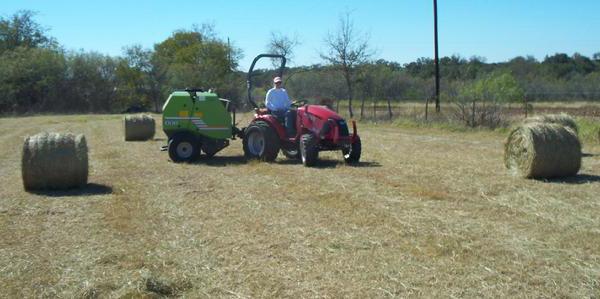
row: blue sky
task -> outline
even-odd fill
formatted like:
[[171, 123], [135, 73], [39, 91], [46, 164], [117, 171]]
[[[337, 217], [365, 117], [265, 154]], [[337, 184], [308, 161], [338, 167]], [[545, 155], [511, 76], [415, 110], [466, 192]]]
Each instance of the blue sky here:
[[[349, 10], [357, 30], [370, 34], [370, 43], [377, 52], [375, 57], [403, 63], [414, 61], [417, 57], [433, 57], [433, 29], [432, 0], [328, 1], [202, 1], [150, 1], [115, 0], [92, 1], [4, 0], [0, 6], [0, 15], [6, 18], [22, 8], [37, 11], [36, 20], [49, 29], [49, 34], [57, 39], [66, 49], [93, 51], [113, 55], [121, 55], [123, 46], [138, 44], [149, 47], [167, 38], [175, 29], [190, 29], [193, 24], [212, 23], [221, 39], [229, 37], [233, 44], [242, 49], [244, 56], [240, 63], [240, 69], [246, 69], [254, 56], [265, 51], [271, 32], [276, 31], [290, 36], [297, 35], [302, 44], [296, 48], [295, 65], [307, 65], [322, 62], [318, 54], [323, 48], [323, 39], [328, 32], [335, 32], [340, 16]], [[600, 0], [552, 1], [548, 0], [437, 0], [440, 26], [440, 55], [483, 56], [490, 62], [504, 61], [518, 55], [532, 55], [541, 60], [546, 55], [561, 52], [570, 54], [577, 52], [589, 56], [600, 51], [600, 15]]]

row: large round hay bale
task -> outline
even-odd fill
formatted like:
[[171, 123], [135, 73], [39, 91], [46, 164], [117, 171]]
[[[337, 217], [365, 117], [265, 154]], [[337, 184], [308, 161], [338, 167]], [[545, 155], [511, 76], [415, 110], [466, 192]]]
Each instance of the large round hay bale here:
[[147, 114], [140, 114], [138, 115], [129, 115], [125, 116], [124, 121], [125, 141], [135, 141], [152, 139], [155, 133], [155, 122], [152, 116]]
[[525, 123], [535, 123], [535, 122], [559, 124], [571, 128], [576, 133], [578, 133], [578, 127], [574, 119], [569, 115], [565, 113], [561, 113], [559, 114], [552, 114], [536, 116], [525, 119]]
[[69, 133], [64, 134], [60, 133], [50, 133], [44, 132], [33, 136], [27, 137], [24, 142], [22, 156], [22, 177], [25, 190], [58, 189], [65, 189], [82, 186], [87, 184], [88, 176], [88, 150], [85, 136], [81, 134], [77, 135]]
[[581, 165], [581, 145], [577, 135], [572, 129], [558, 124], [540, 123], [528, 123], [514, 129], [509, 135], [505, 143], [504, 161], [506, 166], [513, 175], [529, 178], [547, 178], [569, 176], [577, 174]]

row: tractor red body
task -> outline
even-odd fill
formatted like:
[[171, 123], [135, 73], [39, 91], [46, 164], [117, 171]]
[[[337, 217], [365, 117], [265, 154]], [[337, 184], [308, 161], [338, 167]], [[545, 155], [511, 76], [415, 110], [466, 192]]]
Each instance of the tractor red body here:
[[319, 137], [319, 146], [320, 150], [339, 150], [346, 146], [350, 146], [358, 137], [355, 121], [352, 121], [352, 130], [351, 135], [349, 130], [348, 125], [343, 118], [336, 113], [325, 106], [317, 105], [305, 105], [297, 109], [295, 124], [296, 124], [296, 136], [287, 136], [285, 128], [282, 122], [273, 115], [268, 113], [267, 109], [262, 109], [258, 110], [253, 121], [261, 120], [267, 122], [276, 131], [281, 143], [282, 148], [296, 147], [299, 140], [302, 135], [308, 133], [312, 133]]
[[300, 158], [305, 166], [315, 166], [320, 151], [341, 150], [346, 163], [358, 163], [361, 155], [361, 142], [357, 132], [356, 125], [353, 120], [351, 133], [345, 120], [335, 112], [325, 106], [317, 105], [310, 105], [303, 101], [292, 103], [292, 107], [298, 107], [293, 114], [286, 117], [294, 117], [295, 131], [292, 137], [287, 135], [283, 120], [269, 113], [267, 109], [260, 108], [252, 98], [252, 72], [257, 61], [262, 58], [281, 59], [281, 63], [278, 74], [281, 78], [286, 61], [284, 56], [276, 54], [260, 54], [253, 61], [248, 72], [247, 89], [248, 101], [255, 109], [256, 113], [254, 118], [248, 126], [239, 132], [243, 140], [243, 148], [246, 157], [250, 159], [258, 159], [266, 161], [274, 161], [280, 151], [289, 158], [293, 159]]
[[[361, 145], [354, 120], [350, 129], [344, 119], [335, 112], [325, 106], [317, 105], [305, 105], [297, 108], [295, 115], [295, 135], [288, 137], [282, 120], [271, 114], [265, 109], [256, 109], [256, 115], [248, 127], [262, 126], [265, 135], [274, 135], [270, 138], [265, 137], [263, 142], [268, 143], [270, 148], [276, 142], [275, 149], [266, 149], [271, 152], [280, 150], [289, 158], [301, 158], [303, 163], [309, 167], [315, 164], [319, 151], [330, 151], [341, 150], [344, 156], [345, 161], [349, 163], [357, 163], [360, 157]], [[264, 160], [273, 160], [277, 155], [266, 155]], [[245, 147], [249, 157], [253, 156], [249, 148]], [[255, 140], [251, 136], [248, 140]]]

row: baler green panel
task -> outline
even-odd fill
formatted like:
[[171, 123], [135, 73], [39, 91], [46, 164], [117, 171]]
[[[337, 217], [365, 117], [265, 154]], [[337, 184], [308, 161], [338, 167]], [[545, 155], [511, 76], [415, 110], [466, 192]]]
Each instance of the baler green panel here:
[[[188, 115], [190, 113], [183, 113], [186, 111], [191, 111], [193, 108], [193, 103], [189, 94], [185, 92], [174, 92], [169, 97], [163, 106], [163, 130], [168, 135], [171, 133], [178, 131], [188, 131], [190, 123]], [[181, 115], [185, 115], [182, 118]]]
[[197, 92], [195, 101], [187, 92], [173, 92], [163, 107], [163, 126], [165, 133], [170, 134], [179, 131], [185, 131], [196, 135], [200, 135], [217, 139], [226, 139], [232, 137], [232, 131], [231, 116], [216, 94], [203, 92]]

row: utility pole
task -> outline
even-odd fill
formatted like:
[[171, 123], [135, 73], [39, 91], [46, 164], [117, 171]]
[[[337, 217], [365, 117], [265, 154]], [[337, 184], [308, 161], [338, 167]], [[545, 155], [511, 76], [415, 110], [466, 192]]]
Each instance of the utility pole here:
[[438, 32], [437, 9], [437, 0], [433, 0], [434, 12], [434, 45], [435, 51], [434, 49], [435, 78], [435, 106], [436, 112], [440, 113], [440, 102], [439, 98], [440, 88], [439, 83], [440, 85], [439, 61], [438, 50]]
[[231, 49], [230, 40], [228, 36], [227, 38], [227, 57], [230, 69], [232, 64], [231, 59]]

